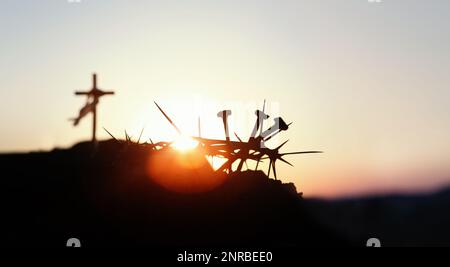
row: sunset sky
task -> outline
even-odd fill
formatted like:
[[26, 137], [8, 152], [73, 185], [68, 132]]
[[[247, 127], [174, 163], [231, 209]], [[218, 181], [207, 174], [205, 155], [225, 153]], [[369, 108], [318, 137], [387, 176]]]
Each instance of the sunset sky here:
[[[88, 90], [91, 86], [91, 73], [98, 72], [99, 88], [116, 90], [116, 96], [101, 98], [98, 124], [121, 138], [125, 129], [135, 136], [145, 127], [144, 137], [156, 140], [170, 140], [176, 134], [154, 106], [153, 101], [160, 103], [184, 131], [192, 135], [197, 135], [197, 117], [201, 115], [203, 136], [223, 138], [222, 124], [215, 114], [222, 109], [232, 109], [231, 131], [245, 137], [251, 132], [255, 118], [254, 111], [267, 98], [272, 115], [280, 115], [293, 125], [275, 141], [275, 145], [289, 139], [285, 151], [324, 150], [325, 154], [294, 156], [288, 158], [296, 167], [279, 165], [279, 176], [286, 182], [294, 182], [306, 196], [335, 197], [373, 193], [409, 192], [434, 189], [450, 183], [450, 0], [384, 0], [380, 3], [371, 3], [367, 0], [219, 1], [170, 1], [82, 0], [78, 3], [62, 0], [1, 0], [0, 5], [0, 152], [49, 150], [55, 147], [69, 147], [77, 142], [90, 139], [90, 118], [85, 119], [74, 129], [68, 119], [77, 115], [85, 100], [72, 94], [76, 90]], [[99, 130], [101, 138], [109, 137], [103, 130]]]

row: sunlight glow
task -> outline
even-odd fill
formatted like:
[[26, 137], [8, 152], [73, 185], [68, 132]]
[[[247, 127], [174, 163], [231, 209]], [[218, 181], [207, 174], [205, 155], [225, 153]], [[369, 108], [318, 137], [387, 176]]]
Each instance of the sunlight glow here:
[[172, 143], [172, 147], [173, 147], [181, 152], [186, 152], [190, 150], [192, 150], [196, 148], [198, 144], [198, 142], [187, 136], [181, 135]]

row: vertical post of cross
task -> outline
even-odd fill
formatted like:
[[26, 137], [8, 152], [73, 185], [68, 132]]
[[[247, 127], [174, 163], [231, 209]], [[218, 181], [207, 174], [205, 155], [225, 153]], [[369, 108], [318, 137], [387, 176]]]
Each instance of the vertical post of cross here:
[[[95, 93], [94, 95], [94, 103], [96, 103], [93, 108], [92, 115], [93, 113], [93, 123], [92, 128], [93, 126], [92, 133], [92, 141], [95, 145], [97, 142], [96, 134], [97, 124], [97, 104], [99, 100], [99, 95], [98, 97]], [[97, 74], [95, 73], [93, 73], [93, 78], [92, 76], [93, 84], [93, 90], [98, 90], [97, 85]]]
[[92, 126], [92, 142], [95, 144], [97, 141], [96, 132], [97, 134], [97, 106], [101, 97], [107, 95], [112, 95], [116, 94], [112, 91], [103, 91], [97, 88], [97, 75], [94, 73], [92, 77], [92, 87], [90, 91], [81, 92], [79, 91], [75, 92], [75, 95], [84, 95], [88, 98], [88, 102], [85, 107], [82, 108], [79, 115], [77, 119], [73, 119], [75, 125], [77, 125], [80, 120], [89, 113], [92, 113], [93, 117]]
[[94, 106], [92, 113], [93, 111], [93, 124], [92, 128], [93, 126], [92, 133], [92, 142], [95, 143], [97, 142], [96, 134], [97, 122], [97, 108], [95, 104], [95, 108]]

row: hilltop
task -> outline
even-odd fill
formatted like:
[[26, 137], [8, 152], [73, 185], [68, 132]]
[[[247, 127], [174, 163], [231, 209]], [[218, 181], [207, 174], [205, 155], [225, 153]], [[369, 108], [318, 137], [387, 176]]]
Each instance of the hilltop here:
[[[36, 246], [62, 246], [71, 236], [81, 239], [84, 246], [121, 246], [194, 247], [214, 246], [219, 247], [261, 247], [290, 248], [302, 246], [338, 245], [345, 241], [323, 227], [308, 213], [305, 204], [293, 184], [286, 184], [270, 179], [261, 171], [246, 171], [227, 175], [220, 185], [208, 191], [190, 194], [173, 192], [154, 182], [146, 171], [149, 160], [158, 153], [139, 145], [122, 143], [111, 140], [99, 143], [95, 154], [90, 143], [80, 143], [69, 149], [56, 149], [52, 151], [21, 154], [0, 155], [0, 161], [3, 165], [1, 187], [3, 217], [2, 226], [4, 230], [3, 241], [10, 246], [27, 246], [26, 240], [36, 240]], [[167, 168], [178, 167], [168, 164]]]

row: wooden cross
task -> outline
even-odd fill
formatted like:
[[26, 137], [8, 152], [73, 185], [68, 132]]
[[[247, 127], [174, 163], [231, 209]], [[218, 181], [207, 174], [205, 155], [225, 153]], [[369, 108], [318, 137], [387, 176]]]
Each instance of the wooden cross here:
[[75, 127], [83, 117], [89, 113], [93, 114], [92, 137], [92, 142], [95, 143], [97, 142], [96, 136], [97, 120], [97, 104], [99, 103], [99, 99], [103, 96], [108, 95], [114, 95], [114, 92], [110, 91], [103, 91], [97, 88], [97, 76], [94, 72], [93, 77], [93, 86], [91, 90], [86, 92], [78, 91], [75, 92], [75, 95], [80, 96], [78, 95], [83, 95], [88, 97], [88, 101], [87, 105], [81, 110], [78, 118], [73, 119]]

